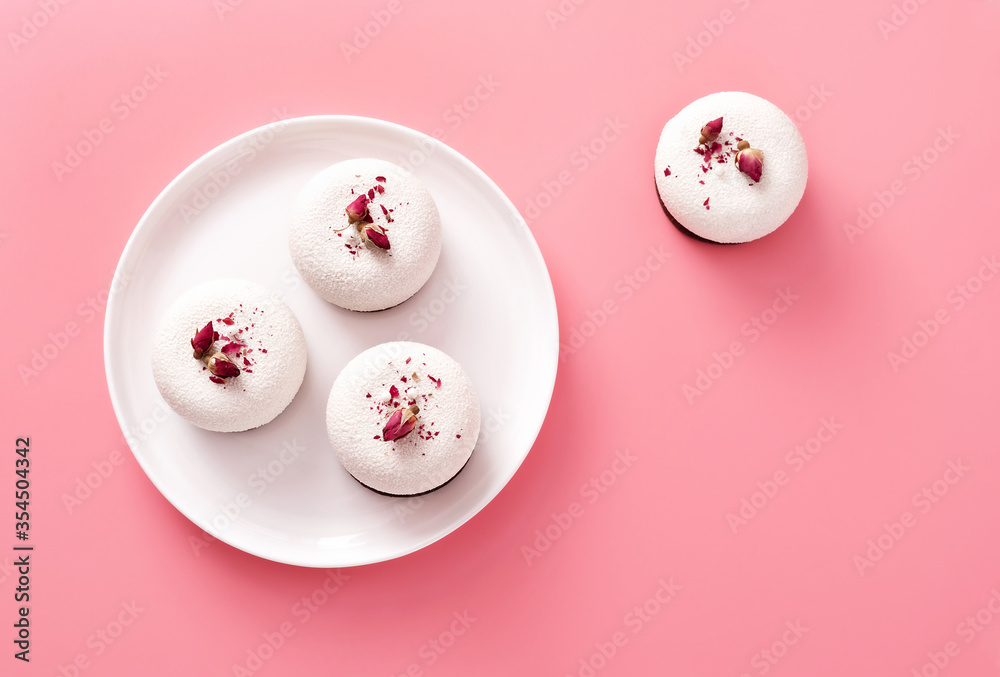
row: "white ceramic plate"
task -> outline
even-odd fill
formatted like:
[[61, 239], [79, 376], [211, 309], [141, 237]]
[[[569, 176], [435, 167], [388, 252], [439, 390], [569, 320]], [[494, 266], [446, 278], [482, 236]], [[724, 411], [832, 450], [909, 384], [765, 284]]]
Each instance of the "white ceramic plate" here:
[[[423, 134], [388, 122], [348, 116], [316, 116], [273, 123], [225, 142], [192, 164], [167, 186], [141, 219], [122, 253], [106, 315], [105, 362], [111, 399], [120, 424], [139, 464], [162, 494], [197, 526], [231, 545], [264, 558], [303, 566], [340, 567], [383, 561], [418, 550], [460, 527], [499, 493], [525, 458], [542, 424], [554, 385], [558, 359], [558, 330], [554, 294], [544, 261], [523, 219], [496, 185], [479, 169], [453, 149]], [[325, 405], [335, 377], [349, 360], [372, 345], [402, 338], [437, 346], [458, 360], [470, 375], [482, 402], [483, 431], [468, 466], [446, 487], [420, 498], [388, 498], [367, 490], [349, 476], [336, 459], [325, 432]], [[200, 282], [223, 277], [248, 278], [279, 292], [300, 320], [308, 343], [308, 368], [303, 385], [292, 404], [270, 424], [244, 433], [213, 433], [193, 427], [173, 413], [158, 395], [149, 366], [152, 336], [160, 317], [179, 294]], [[355, 157], [376, 157], [408, 166], [434, 195], [442, 217], [444, 242], [439, 265], [427, 284], [412, 298], [396, 308], [374, 313], [354, 313], [325, 303], [297, 276], [286, 247], [286, 218], [297, 193], [312, 176], [332, 163]]]

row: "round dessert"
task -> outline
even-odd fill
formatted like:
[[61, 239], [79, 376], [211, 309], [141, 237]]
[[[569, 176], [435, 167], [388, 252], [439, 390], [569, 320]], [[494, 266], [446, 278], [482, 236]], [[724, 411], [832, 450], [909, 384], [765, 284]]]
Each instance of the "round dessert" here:
[[343, 308], [358, 311], [376, 311], [398, 305], [416, 293], [430, 277], [437, 263], [441, 247], [441, 225], [439, 213], [432, 196], [418, 179], [397, 165], [377, 159], [355, 159], [338, 163], [326, 169], [309, 181], [293, 205], [289, 230], [289, 247], [292, 259], [300, 275], [322, 298]]
[[395, 496], [412, 496], [430, 492], [446, 484], [465, 466], [471, 455], [480, 431], [480, 408], [478, 398], [468, 377], [458, 363], [440, 350], [415, 342], [391, 342], [376, 346], [362, 353], [345, 366], [333, 385], [327, 408], [327, 428], [330, 441], [340, 461], [348, 472], [363, 485], [379, 493]]
[[671, 221], [685, 233], [708, 242], [729, 244], [748, 242], [773, 232], [793, 214], [804, 193], [808, 171], [808, 164], [804, 142], [794, 122], [775, 105], [760, 97], [742, 92], [721, 92], [698, 99], [683, 109], [665, 125], [657, 148], [655, 160], [655, 181], [661, 203]]
[[217, 432], [234, 432], [248, 430], [268, 423], [284, 410], [296, 394], [303, 380], [307, 357], [305, 340], [298, 320], [277, 295], [259, 284], [239, 279], [223, 279], [202, 284], [187, 291], [171, 305], [157, 328], [152, 349], [152, 366], [155, 383], [162, 397], [177, 414], [198, 427]]

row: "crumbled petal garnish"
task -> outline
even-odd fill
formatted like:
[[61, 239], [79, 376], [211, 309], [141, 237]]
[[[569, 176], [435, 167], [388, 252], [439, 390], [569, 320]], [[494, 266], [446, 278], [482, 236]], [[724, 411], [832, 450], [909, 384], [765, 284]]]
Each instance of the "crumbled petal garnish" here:
[[396, 385], [391, 385], [389, 391], [391, 397], [394, 398], [398, 398], [399, 396], [399, 391]]
[[456, 434], [456, 438], [461, 438], [461, 435], [460, 434]]
[[763, 153], [759, 149], [747, 148], [739, 151], [736, 156], [736, 162], [738, 169], [749, 177], [755, 182], [759, 182], [761, 180], [763, 165]]
[[707, 123], [701, 130], [701, 136], [698, 143], [702, 144], [714, 141], [718, 137], [721, 132], [723, 124], [723, 118], [720, 117]]
[[368, 205], [369, 199], [366, 195], [362, 194], [352, 202], [345, 210], [350, 223], [354, 223], [358, 221], [362, 221], [368, 214]]
[[383, 194], [385, 191], [384, 187], [380, 185], [377, 185], [375, 188], [379, 194]]
[[244, 346], [242, 344], [235, 342], [228, 342], [222, 349], [222, 351], [226, 356], [231, 358], [234, 355], [238, 354]]
[[226, 317], [221, 319], [221, 320], [225, 325], [230, 326], [234, 325], [235, 321], [230, 317]]
[[387, 422], [382, 431], [382, 436], [384, 441], [393, 441], [402, 438], [411, 432], [416, 426], [419, 407], [415, 405], [406, 407], [402, 407], [394, 411]]
[[405, 362], [407, 364], [409, 364], [412, 358], [410, 357], [408, 357]]
[[369, 200], [373, 199], [375, 194], [375, 190], [376, 189], [372, 188], [368, 190], [367, 196]]
[[710, 197], [708, 197], [703, 203], [703, 205], [707, 208], [705, 209], [709, 209], [709, 203]]
[[402, 376], [401, 379], [401, 381], [405, 383], [408, 380], [406, 376]]
[[726, 148], [723, 144], [713, 141], [705, 140], [704, 145], [700, 145], [692, 150], [704, 158], [705, 162], [701, 166], [702, 173], [708, 173], [713, 167], [713, 163], [724, 164], [728, 162], [729, 155], [732, 151]]
[[376, 175], [375, 180], [381, 183], [384, 183], [386, 180], [387, 179], [383, 176], [377, 176]]
[[668, 177], [672, 174], [668, 166], [664, 171], [664, 176]]
[[199, 359], [208, 351], [217, 336], [214, 331], [212, 322], [210, 320], [202, 329], [197, 332], [195, 336], [191, 341], [194, 358]]
[[216, 376], [210, 376], [209, 379], [213, 382], [219, 384], [225, 384], [225, 380]]
[[373, 224], [363, 228], [361, 232], [361, 238], [366, 243], [383, 250], [390, 250], [390, 243], [387, 235], [382, 227]]
[[428, 374], [428, 378], [436, 384], [436, 389], [439, 389], [441, 386], [441, 379], [438, 379]]

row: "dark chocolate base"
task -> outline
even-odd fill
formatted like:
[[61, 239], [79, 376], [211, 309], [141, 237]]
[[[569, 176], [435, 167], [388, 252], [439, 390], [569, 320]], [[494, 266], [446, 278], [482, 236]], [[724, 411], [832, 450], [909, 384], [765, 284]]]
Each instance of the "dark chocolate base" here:
[[350, 312], [363, 313], [367, 314], [372, 313], [377, 313], [397, 307], [413, 298], [420, 289], [419, 289], [410, 296], [396, 304], [384, 308], [373, 310], [354, 310], [328, 302], [337, 307]]
[[455, 479], [468, 464], [468, 459], [465, 464], [450, 478], [440, 485], [426, 491], [415, 494], [407, 494], [403, 495], [397, 494], [393, 494], [377, 490], [362, 482], [352, 475], [351, 475], [359, 484], [372, 491], [381, 495], [389, 497], [413, 497], [426, 495], [443, 487]]
[[722, 243], [705, 238], [692, 232], [682, 225], [669, 211], [666, 207], [661, 198], [654, 178], [654, 188], [656, 191], [658, 199], [664, 212], [672, 224], [682, 233], [696, 240], [707, 243], [721, 245], [731, 245], [739, 243]]

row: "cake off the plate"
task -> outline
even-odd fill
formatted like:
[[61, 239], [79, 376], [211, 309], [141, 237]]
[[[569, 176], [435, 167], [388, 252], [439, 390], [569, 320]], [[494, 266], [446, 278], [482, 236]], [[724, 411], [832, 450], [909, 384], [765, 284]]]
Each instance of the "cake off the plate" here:
[[808, 163], [804, 142], [794, 122], [776, 106], [763, 98], [744, 92], [720, 92], [698, 99], [679, 112], [664, 127], [655, 155], [655, 181], [661, 203], [673, 223], [688, 234], [710, 242], [728, 244], [748, 242], [773, 232], [791, 216], [803, 196], [808, 174]]

